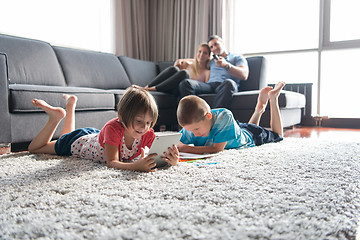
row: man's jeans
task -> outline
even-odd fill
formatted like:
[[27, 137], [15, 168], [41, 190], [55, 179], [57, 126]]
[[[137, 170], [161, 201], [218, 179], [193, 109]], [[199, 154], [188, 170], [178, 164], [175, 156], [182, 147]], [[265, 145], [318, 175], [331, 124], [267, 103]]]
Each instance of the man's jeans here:
[[186, 79], [179, 83], [179, 92], [181, 98], [188, 95], [196, 95], [212, 93], [216, 94], [214, 102], [212, 108], [225, 108], [229, 109], [231, 105], [232, 99], [232, 94], [238, 92], [238, 86], [236, 82], [230, 79], [227, 79], [222, 82], [213, 82], [207, 83], [201, 82], [194, 80]]

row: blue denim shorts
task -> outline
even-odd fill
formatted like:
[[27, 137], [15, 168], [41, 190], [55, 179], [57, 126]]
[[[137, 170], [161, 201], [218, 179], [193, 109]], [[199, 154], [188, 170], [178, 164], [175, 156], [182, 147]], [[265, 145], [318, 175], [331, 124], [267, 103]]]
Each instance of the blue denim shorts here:
[[55, 146], [55, 151], [57, 155], [64, 156], [70, 156], [71, 154], [71, 145], [74, 141], [83, 136], [100, 132], [101, 131], [95, 128], [80, 128], [68, 133], [63, 135], [56, 141]]
[[258, 146], [266, 143], [277, 142], [278, 142], [284, 139], [282, 137], [278, 134], [270, 130], [268, 130], [260, 126], [254, 124], [248, 123], [243, 123], [237, 122], [241, 129], [242, 128], [246, 130], [252, 135], [255, 145]]

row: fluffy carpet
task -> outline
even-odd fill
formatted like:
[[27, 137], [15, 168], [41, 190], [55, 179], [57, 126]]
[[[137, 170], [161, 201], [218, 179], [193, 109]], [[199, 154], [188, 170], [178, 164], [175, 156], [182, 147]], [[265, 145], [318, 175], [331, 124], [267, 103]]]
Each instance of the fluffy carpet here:
[[0, 156], [0, 239], [181, 239], [355, 239], [360, 217], [360, 143], [346, 143], [308, 139], [286, 138], [284, 141], [242, 150], [226, 150], [212, 158], [191, 163], [182, 162], [178, 166], [160, 170], [154, 173], [144, 173], [109, 169], [104, 165], [84, 160], [46, 155], [33, 155], [26, 152]]

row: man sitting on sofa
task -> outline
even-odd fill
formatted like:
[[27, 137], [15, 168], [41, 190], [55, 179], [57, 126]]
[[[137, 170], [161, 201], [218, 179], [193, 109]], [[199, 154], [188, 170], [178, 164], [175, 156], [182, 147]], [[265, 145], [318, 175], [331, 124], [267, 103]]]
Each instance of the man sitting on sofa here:
[[180, 83], [179, 88], [180, 96], [181, 98], [188, 95], [196, 95], [210, 93], [215, 93], [216, 95], [213, 106], [213, 108], [230, 108], [232, 100], [232, 94], [237, 92], [241, 80], [247, 80], [249, 72], [247, 61], [242, 55], [234, 55], [228, 52], [221, 38], [216, 35], [209, 36], [208, 44], [214, 56], [210, 63], [210, 77], [207, 83], [200, 82], [189, 79], [185, 79]]

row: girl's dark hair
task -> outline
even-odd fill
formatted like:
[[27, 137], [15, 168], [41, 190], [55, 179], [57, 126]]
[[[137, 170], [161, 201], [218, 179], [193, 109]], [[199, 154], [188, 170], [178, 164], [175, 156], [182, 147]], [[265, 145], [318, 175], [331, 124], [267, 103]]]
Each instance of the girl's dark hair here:
[[155, 100], [153, 96], [147, 91], [133, 87], [129, 87], [121, 98], [117, 106], [118, 113], [122, 121], [126, 127], [133, 126], [136, 115], [149, 113], [152, 117], [151, 129], [155, 125], [158, 117], [158, 108]]

